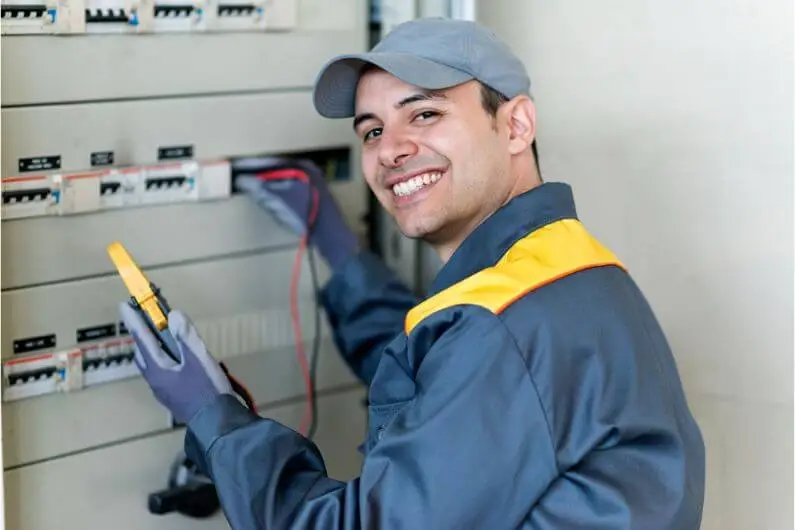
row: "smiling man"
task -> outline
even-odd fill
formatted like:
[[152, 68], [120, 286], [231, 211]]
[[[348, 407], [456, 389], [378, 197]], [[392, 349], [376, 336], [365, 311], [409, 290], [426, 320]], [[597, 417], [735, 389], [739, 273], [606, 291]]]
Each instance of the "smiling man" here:
[[[315, 107], [325, 117], [350, 119], [362, 145], [362, 170], [371, 189], [407, 236], [428, 241], [445, 263], [425, 301], [416, 299], [376, 257], [359, 249], [317, 173], [305, 168], [321, 198], [318, 222], [310, 237], [335, 272], [322, 295], [339, 349], [351, 368], [369, 387], [368, 431], [362, 449], [365, 456], [360, 476], [346, 483], [327, 476], [323, 455], [313, 443], [277, 422], [253, 414], [231, 395], [228, 383], [188, 319], [175, 310], [170, 325], [180, 347], [181, 364], [169, 361], [143, 322], [124, 304], [121, 312], [137, 344], [136, 360], [159, 400], [187, 425], [186, 452], [214, 481], [229, 522], [235, 529], [484, 529], [697, 529], [700, 525], [704, 488], [704, 448], [701, 434], [689, 410], [672, 353], [652, 311], [620, 260], [590, 235], [577, 216], [571, 189], [563, 183], [542, 183], [535, 148], [536, 120], [529, 78], [520, 60], [491, 32], [471, 22], [427, 18], [397, 26], [371, 53], [338, 57], [323, 68], [315, 87]], [[251, 179], [241, 178], [240, 188], [301, 234], [309, 194], [305, 183]]]

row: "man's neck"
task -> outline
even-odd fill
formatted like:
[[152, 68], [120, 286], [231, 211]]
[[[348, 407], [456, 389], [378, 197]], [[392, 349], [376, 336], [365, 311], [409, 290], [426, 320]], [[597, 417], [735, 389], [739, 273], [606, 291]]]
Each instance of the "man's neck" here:
[[539, 177], [535, 174], [533, 179], [517, 179], [513, 187], [506, 195], [497, 207], [472, 218], [467, 223], [459, 223], [459, 226], [451, 227], [455, 229], [450, 231], [451, 236], [447, 238], [442, 238], [443, 241], [438, 243], [430, 243], [443, 264], [447, 263], [454, 253], [472, 232], [496, 212], [507, 204], [516, 197], [525, 193], [541, 185], [542, 183]]
[[494, 212], [492, 212], [483, 217], [471, 218], [467, 224], [455, 231], [456, 237], [446, 238], [442, 243], [431, 244], [443, 264], [446, 264], [455, 252], [469, 235]]

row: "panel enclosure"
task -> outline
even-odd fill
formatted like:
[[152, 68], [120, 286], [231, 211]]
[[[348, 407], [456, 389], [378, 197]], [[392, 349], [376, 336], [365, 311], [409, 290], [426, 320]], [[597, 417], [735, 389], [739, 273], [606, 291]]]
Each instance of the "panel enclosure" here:
[[[191, 263], [149, 268], [147, 277], [160, 288], [173, 308], [183, 308], [194, 320], [214, 319], [268, 310], [286, 311], [289, 307], [292, 265], [297, 252], [293, 249], [276, 252], [261, 252]], [[2, 292], [3, 317], [0, 338], [3, 360], [21, 356], [71, 348], [77, 345], [77, 330], [115, 323], [118, 319], [118, 303], [130, 296], [121, 280], [116, 274]], [[301, 273], [301, 303], [312, 301], [310, 272], [305, 259]], [[43, 344], [41, 348], [28, 348], [22, 352], [17, 345], [28, 339], [50, 335], [54, 337], [52, 344]]]
[[300, 89], [310, 89], [322, 64], [335, 55], [363, 51], [368, 47], [365, 0], [326, 2], [319, 0], [300, 0], [297, 24], [295, 30], [263, 33], [238, 33], [134, 35], [36, 36], [3, 39], [1, 73], [3, 79], [1, 97], [3, 106], [84, 102], [107, 100]]
[[114, 152], [114, 166], [142, 165], [162, 162], [164, 150], [179, 148], [186, 150], [186, 159], [204, 160], [264, 154], [289, 153], [351, 146], [355, 138], [348, 120], [330, 120], [320, 117], [313, 109], [310, 91], [170, 99], [152, 99], [131, 101], [2, 109], [3, 129], [14, 133], [2, 135], [2, 169], [4, 177], [18, 176], [20, 160], [38, 157], [60, 157], [58, 171], [82, 171], [90, 168], [92, 154], [98, 152]]
[[[162, 516], [148, 514], [146, 506], [147, 494], [165, 488], [169, 466], [182, 447], [184, 434], [180, 431], [162, 432], [140, 439], [5, 472], [6, 506], [6, 519], [9, 529], [44, 529], [67, 528], [137, 530], [144, 528], [156, 530], [215, 530], [229, 527], [221, 512], [206, 520], [188, 518], [176, 513]], [[320, 420], [316, 441], [330, 475], [339, 480], [349, 480], [358, 475], [361, 465], [361, 457], [356, 448], [364, 436], [366, 415], [359, 405], [364, 396], [360, 389], [321, 396], [318, 403]], [[303, 403], [289, 403], [263, 410], [264, 414], [296, 429], [299, 425], [303, 411]]]
[[[198, 204], [194, 203], [115, 210], [97, 214], [39, 218], [2, 222], [2, 249], [2, 286], [3, 290], [101, 275], [115, 274], [115, 270], [105, 251], [106, 245], [115, 240], [121, 241], [135, 257], [137, 263], [144, 268], [201, 260], [217, 257], [297, 246], [297, 237], [274, 221], [273, 217], [245, 196], [236, 195], [227, 200]], [[179, 244], [163, 244], [163, 237], [155, 237], [164, 230], [179, 237]], [[322, 270], [323, 261], [317, 261]]]
[[[316, 308], [305, 256], [298, 298], [302, 336], [297, 339], [292, 319], [289, 290], [297, 239], [248, 198], [228, 193], [227, 179], [212, 191], [215, 202], [172, 203], [201, 194], [188, 187], [191, 171], [148, 173], [134, 187], [131, 179], [100, 178], [100, 190], [126, 186], [140, 190], [141, 183], [158, 179], [160, 191], [136, 195], [99, 196], [84, 182], [69, 180], [68, 212], [40, 212], [41, 204], [26, 204], [18, 219], [3, 215], [2, 301], [4, 310], [0, 332], [3, 360], [31, 359], [49, 352], [65, 352], [65, 360], [55, 371], [49, 361], [18, 363], [16, 371], [3, 370], [3, 395], [13, 383], [33, 391], [2, 403], [3, 462], [8, 524], [18, 528], [179, 528], [224, 527], [222, 515], [208, 521], [146, 514], [146, 494], [165, 485], [167, 466], [181, 445], [181, 434], [130, 363], [129, 340], [118, 320], [117, 303], [127, 295], [104, 249], [112, 241], [121, 240], [165, 292], [172, 306], [186, 310], [209, 347], [251, 389], [264, 414], [286, 418], [296, 429], [303, 414], [306, 386], [296, 353], [313, 354]], [[249, 155], [296, 154], [319, 149], [354, 149], [357, 147], [348, 120], [327, 120], [317, 115], [312, 104], [312, 82], [324, 61], [337, 54], [365, 50], [367, 29], [365, 0], [266, 0], [231, 4], [212, 0], [202, 4], [223, 17], [194, 21], [199, 4], [190, 0], [58, 0], [52, 25], [50, 0], [40, 20], [27, 25], [42, 33], [86, 33], [85, 35], [4, 36], [1, 72], [3, 178], [42, 175], [47, 180], [66, 173], [117, 170], [174, 162], [185, 166]], [[334, 346], [328, 324], [321, 318], [316, 389], [321, 397], [319, 443], [328, 454], [327, 466], [339, 479], [357, 474], [366, 413], [362, 407], [363, 391]], [[350, 225], [362, 229], [366, 190], [354, 157], [350, 179], [331, 184]], [[298, 7], [264, 28], [256, 10], [261, 5]], [[17, 195], [26, 201], [40, 193], [37, 181]], [[329, 273], [320, 262], [321, 285]], [[58, 394], [46, 385], [58, 380]]]
[[[123, 443], [133, 439], [158, 433], [171, 428], [170, 418], [167, 412], [154, 398], [151, 391], [142, 378], [137, 376], [126, 379], [92, 387], [66, 394], [52, 394], [3, 403], [3, 465], [7, 469], [55, 458], [69, 458], [73, 453], [97, 449], [105, 445]], [[306, 389], [294, 346], [290, 344], [279, 347], [270, 346], [266, 349], [225, 359], [229, 369], [250, 391], [258, 404], [265, 405], [293, 399], [305, 403]], [[316, 392], [322, 392], [339, 387], [352, 388], [360, 386], [329, 340], [329, 332], [323, 330], [316, 380]], [[279, 332], [278, 322], [273, 322], [263, 332]], [[203, 333], [208, 339], [208, 347], [224, 342]], [[307, 340], [302, 343], [308, 357], [312, 350], [312, 342]], [[361, 409], [361, 404], [348, 412], [354, 414]], [[312, 323], [309, 315], [303, 314], [304, 322]], [[281, 319], [281, 325], [289, 324], [289, 319]], [[226, 334], [231, 335], [235, 330], [227, 328]], [[216, 348], [214, 354], [222, 351]]]
[[[298, 301], [301, 341], [297, 342], [289, 297], [290, 272], [295, 250], [284, 250], [157, 268], [148, 275], [163, 290], [173, 307], [184, 310], [194, 322], [208, 349], [217, 358], [227, 361], [230, 369], [247, 385], [259, 402], [271, 402], [307, 394], [294, 346], [300, 344], [306, 357], [311, 357], [317, 315], [306, 261], [302, 270]], [[151, 433], [168, 426], [168, 417], [130, 363], [131, 372], [117, 380], [68, 392], [32, 397], [3, 404], [4, 460], [6, 466], [35, 461]], [[2, 335], [5, 359], [37, 358], [36, 353], [14, 354], [14, 339], [53, 335], [57, 343], [44, 350], [67, 350], [77, 345], [82, 347], [84, 356], [97, 352], [111, 354], [109, 343], [118, 340], [118, 336], [97, 338], [90, 337], [78, 344], [80, 330], [97, 329], [118, 323], [118, 302], [126, 297], [120, 280], [113, 275], [9, 291], [2, 294], [4, 312]], [[337, 352], [331, 340], [331, 333], [321, 311], [320, 326], [321, 351], [316, 385], [321, 389], [343, 384], [355, 384], [356, 380]], [[97, 366], [84, 374], [84, 379], [107, 372], [108, 365], [101, 356], [94, 356]], [[59, 430], [58, 437], [40, 435], [52, 426]], [[22, 386], [37, 382], [24, 379], [16, 383]], [[11, 383], [5, 380], [4, 393]]]
[[[2, 109], [4, 130], [16, 133], [2, 135], [3, 175], [18, 176], [19, 160], [37, 157], [59, 157], [59, 171], [80, 171], [89, 166], [92, 155], [98, 152], [113, 152], [115, 166], [158, 164], [162, 150], [170, 148], [190, 148], [191, 158], [200, 160], [261, 155], [295, 154], [322, 149], [351, 149], [351, 179], [334, 184], [332, 190], [348, 220], [356, 231], [360, 231], [366, 209], [367, 193], [358, 162], [358, 147], [348, 120], [327, 120], [315, 114], [309, 91], [262, 94], [99, 103], [88, 105], [71, 105]], [[72, 141], [62, 142], [68, 136]]]

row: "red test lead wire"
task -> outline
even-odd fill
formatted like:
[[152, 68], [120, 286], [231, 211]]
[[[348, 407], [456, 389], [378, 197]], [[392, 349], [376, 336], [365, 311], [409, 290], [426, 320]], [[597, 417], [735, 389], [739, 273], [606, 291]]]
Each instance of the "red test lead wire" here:
[[314, 420], [313, 406], [314, 396], [314, 390], [311, 378], [309, 364], [304, 349], [304, 344], [302, 334], [298, 300], [298, 292], [303, 254], [309, 244], [309, 235], [317, 217], [319, 206], [319, 195], [317, 189], [313, 186], [307, 174], [301, 170], [289, 168], [268, 171], [255, 175], [260, 180], [266, 181], [287, 180], [291, 179], [303, 181], [307, 184], [312, 192], [312, 205], [308, 220], [306, 232], [301, 238], [292, 269], [290, 293], [291, 315], [295, 336], [296, 352], [306, 388], [306, 408], [299, 431], [302, 435], [307, 436], [309, 428]]

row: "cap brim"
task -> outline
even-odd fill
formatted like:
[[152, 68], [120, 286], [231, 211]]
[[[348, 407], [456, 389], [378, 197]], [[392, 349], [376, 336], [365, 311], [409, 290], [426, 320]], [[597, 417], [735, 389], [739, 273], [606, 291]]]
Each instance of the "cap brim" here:
[[471, 75], [451, 67], [415, 55], [393, 52], [395, 53], [372, 53], [352, 54], [340, 56], [327, 63], [321, 70], [315, 83], [313, 99], [316, 110], [323, 116], [329, 118], [346, 118], [354, 116], [356, 92], [361, 73], [365, 66], [372, 65], [388, 72], [406, 83], [429, 90], [438, 90], [452, 87], [474, 79]]

